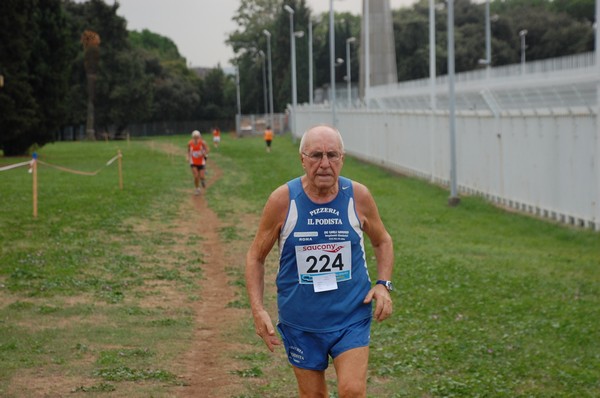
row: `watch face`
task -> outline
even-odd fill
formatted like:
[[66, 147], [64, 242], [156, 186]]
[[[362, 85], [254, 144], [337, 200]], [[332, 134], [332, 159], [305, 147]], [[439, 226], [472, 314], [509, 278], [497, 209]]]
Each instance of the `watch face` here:
[[393, 290], [393, 285], [391, 281], [387, 281], [385, 285], [388, 290], [391, 291]]

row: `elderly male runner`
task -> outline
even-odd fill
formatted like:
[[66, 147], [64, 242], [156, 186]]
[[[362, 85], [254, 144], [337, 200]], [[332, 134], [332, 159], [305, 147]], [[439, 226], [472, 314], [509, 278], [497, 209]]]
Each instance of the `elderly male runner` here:
[[[393, 261], [393, 243], [380, 218], [374, 199], [365, 186], [340, 176], [344, 158], [344, 149], [341, 134], [330, 126], [316, 126], [305, 132], [300, 144], [300, 159], [306, 175], [291, 181], [275, 190], [267, 201], [255, 239], [247, 255], [246, 280], [256, 331], [271, 351], [281, 343], [275, 335], [273, 323], [263, 304], [264, 278], [264, 262], [275, 243], [279, 242], [279, 271], [277, 278], [279, 321], [277, 326], [296, 377], [301, 397], [329, 397], [324, 375], [330, 355], [337, 373], [339, 397], [366, 397], [366, 388], [371, 318], [381, 321], [389, 317], [392, 311], [392, 301], [390, 296]], [[372, 287], [365, 259], [363, 231], [369, 236], [376, 255], [378, 280]], [[371, 303], [375, 298], [376, 306], [373, 316]]]

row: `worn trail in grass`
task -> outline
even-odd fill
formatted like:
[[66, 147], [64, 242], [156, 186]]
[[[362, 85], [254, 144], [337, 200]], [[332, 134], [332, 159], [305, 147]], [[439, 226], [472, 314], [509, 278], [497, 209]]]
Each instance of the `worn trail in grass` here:
[[[246, 344], [224, 337], [230, 329], [237, 326], [243, 315], [241, 310], [228, 305], [235, 299], [235, 293], [232, 288], [226, 271], [232, 252], [229, 247], [234, 245], [223, 241], [219, 232], [224, 228], [216, 213], [211, 210], [207, 203], [205, 196], [190, 196], [190, 199], [185, 199], [182, 204], [180, 214], [181, 232], [197, 242], [194, 246], [200, 248], [202, 255], [203, 280], [199, 283], [201, 299], [192, 306], [195, 314], [195, 329], [191, 343], [183, 357], [185, 385], [177, 390], [177, 395], [183, 397], [228, 397], [241, 392], [241, 385], [232, 374], [240, 370], [239, 361], [232, 360], [228, 353], [235, 352], [243, 352]], [[211, 174], [208, 180], [207, 189], [217, 182], [222, 172], [213, 162], [211, 166]], [[170, 146], [161, 146], [165, 150], [170, 151]]]

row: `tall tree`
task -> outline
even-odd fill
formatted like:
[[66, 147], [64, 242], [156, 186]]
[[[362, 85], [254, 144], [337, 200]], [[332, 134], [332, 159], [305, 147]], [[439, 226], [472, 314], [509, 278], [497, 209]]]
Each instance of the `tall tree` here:
[[[153, 93], [149, 78], [144, 69], [144, 61], [140, 54], [133, 49], [130, 43], [125, 19], [117, 15], [119, 4], [108, 5], [101, 0], [90, 0], [84, 3], [76, 3], [71, 0], [64, 0], [64, 5], [70, 19], [71, 34], [74, 39], [87, 29], [97, 32], [102, 39], [102, 53], [98, 65], [95, 99], [95, 122], [98, 132], [113, 127], [119, 132], [126, 127], [127, 123], [144, 121], [150, 115]], [[71, 84], [75, 87], [71, 92], [70, 101], [73, 105], [73, 109], [79, 109], [82, 102], [84, 82], [83, 64], [74, 64], [74, 71]], [[83, 122], [84, 113], [72, 114], [73, 123]]]
[[170, 39], [147, 30], [141, 32], [133, 31], [129, 33], [129, 38], [134, 48], [139, 51], [145, 62], [145, 69], [151, 80], [153, 92], [152, 110], [148, 120], [154, 121], [189, 120], [200, 114], [200, 94], [201, 88], [200, 79], [187, 67], [185, 58], [181, 56], [175, 43]]
[[231, 76], [226, 75], [221, 67], [217, 66], [208, 73], [203, 82], [204, 88], [204, 99], [203, 118], [207, 120], [216, 119], [221, 119], [229, 117], [235, 114], [235, 85]]
[[84, 67], [86, 72], [87, 86], [87, 96], [86, 133], [86, 138], [89, 140], [95, 140], [94, 117], [94, 105], [95, 89], [97, 77], [97, 72], [100, 53], [100, 38], [97, 33], [89, 30], [85, 30], [82, 35], [81, 40], [84, 50]]
[[74, 47], [67, 39], [67, 22], [59, 0], [3, 0], [0, 4], [0, 70], [5, 77], [5, 85], [0, 90], [0, 146], [5, 155], [23, 155], [33, 144], [42, 145], [53, 140], [54, 133], [64, 122], [66, 108], [67, 78]]

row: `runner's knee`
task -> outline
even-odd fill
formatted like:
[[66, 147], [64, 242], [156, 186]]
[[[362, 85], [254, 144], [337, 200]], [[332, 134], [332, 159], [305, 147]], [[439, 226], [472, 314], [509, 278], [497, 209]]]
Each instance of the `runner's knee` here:
[[327, 389], [321, 389], [316, 386], [312, 385], [299, 385], [299, 398], [328, 398], [329, 396]]
[[366, 397], [366, 381], [361, 378], [350, 378], [345, 380], [339, 380], [338, 389], [338, 394], [340, 398], [359, 398]]

